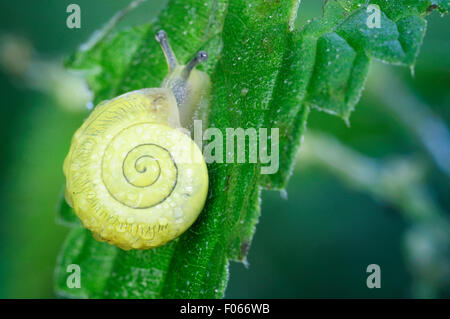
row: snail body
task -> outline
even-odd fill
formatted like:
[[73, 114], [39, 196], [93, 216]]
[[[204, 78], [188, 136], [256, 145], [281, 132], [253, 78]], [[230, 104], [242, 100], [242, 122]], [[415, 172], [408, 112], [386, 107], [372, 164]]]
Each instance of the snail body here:
[[196, 65], [207, 58], [206, 52], [201, 51], [185, 66], [179, 65], [167, 41], [165, 31], [159, 31], [156, 38], [161, 44], [169, 66], [169, 74], [164, 80], [161, 88], [147, 88], [126, 93], [111, 100], [100, 103], [74, 135], [69, 153], [64, 163], [64, 173], [66, 177], [65, 199], [72, 207], [84, 226], [89, 229], [97, 240], [105, 241], [125, 249], [147, 249], [160, 246], [179, 236], [190, 227], [197, 218], [203, 208], [208, 189], [208, 175], [206, 165], [201, 151], [190, 137], [183, 132], [182, 127], [188, 123], [195, 111], [195, 107], [205, 98], [209, 88], [209, 77], [204, 73], [195, 69]]

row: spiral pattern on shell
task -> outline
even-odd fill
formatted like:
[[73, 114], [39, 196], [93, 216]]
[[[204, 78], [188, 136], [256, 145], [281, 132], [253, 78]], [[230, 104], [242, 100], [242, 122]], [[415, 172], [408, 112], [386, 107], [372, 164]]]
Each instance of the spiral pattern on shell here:
[[193, 141], [181, 131], [168, 125], [171, 115], [170, 109], [176, 104], [172, 93], [166, 89], [146, 89], [129, 93], [101, 104], [95, 109], [73, 138], [71, 148], [64, 165], [64, 170], [66, 177], [66, 197], [85, 227], [91, 230], [96, 238], [115, 244], [124, 249], [146, 249], [162, 245], [183, 233], [195, 220], [203, 207], [206, 197], [208, 182], [207, 170], [201, 152]]

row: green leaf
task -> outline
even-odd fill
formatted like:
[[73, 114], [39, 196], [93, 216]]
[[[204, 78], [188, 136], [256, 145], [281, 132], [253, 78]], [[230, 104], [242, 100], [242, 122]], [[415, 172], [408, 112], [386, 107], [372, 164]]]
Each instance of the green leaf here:
[[432, 0], [432, 6], [429, 6], [427, 9], [428, 13], [429, 12], [437, 7], [439, 11], [446, 14], [449, 12], [450, 6], [450, 1], [448, 0]]
[[[429, 10], [431, 1], [415, 1], [408, 7], [409, 1], [377, 1], [381, 8], [381, 28], [369, 28], [366, 22], [368, 17], [366, 1], [330, 0], [325, 3], [323, 16], [312, 21], [299, 31], [293, 28], [299, 1], [237, 0], [231, 1], [221, 0], [170, 0], [166, 8], [154, 22], [111, 34], [89, 49], [77, 52], [68, 62], [68, 67], [82, 71], [95, 95], [96, 103], [134, 89], [159, 86], [167, 70], [163, 56], [153, 36], [160, 27], [166, 30], [179, 60], [186, 61], [201, 48], [207, 50], [210, 58], [203, 68], [211, 77], [213, 84], [209, 114], [209, 125], [220, 129], [224, 136], [227, 128], [279, 128], [279, 170], [273, 175], [263, 175], [260, 170], [268, 165], [262, 162], [237, 164], [215, 163], [208, 165], [210, 188], [205, 208], [194, 225], [181, 237], [162, 247], [145, 251], [126, 251], [94, 240], [88, 231], [79, 227], [73, 229], [61, 253], [56, 270], [56, 290], [58, 294], [71, 297], [112, 298], [215, 298], [223, 296], [226, 288], [229, 260], [244, 260], [252, 239], [260, 212], [260, 194], [262, 188], [284, 188], [291, 171], [311, 107], [338, 115], [347, 120], [360, 97], [372, 57], [391, 63], [413, 66], [425, 31], [426, 22], [423, 17]], [[66, 270], [69, 264], [79, 264], [82, 270], [82, 289], [68, 289], [66, 283], [68, 274]], [[70, 219], [70, 209], [64, 205], [60, 217]]]
[[[110, 245], [96, 241], [88, 230], [80, 227], [76, 227], [70, 233], [63, 246], [62, 253], [57, 260], [58, 266], [55, 273], [56, 280], [55, 284], [57, 293], [62, 297], [79, 298], [93, 298], [103, 295], [106, 283], [108, 278], [105, 274], [110, 274], [115, 260], [118, 253], [118, 249]], [[70, 288], [67, 282], [70, 274], [68, 266], [73, 264], [79, 265], [81, 269], [81, 288]]]
[[448, 0], [398, 0], [394, 1], [388, 0], [374, 0], [370, 3], [378, 4], [382, 9], [392, 20], [397, 21], [402, 18], [411, 15], [422, 16], [429, 13], [434, 10], [437, 9], [443, 13], [448, 12], [450, 1]]
[[389, 63], [413, 67], [426, 29], [426, 20], [420, 16], [427, 12], [427, 0], [420, 4], [416, 1], [412, 4], [406, 3], [399, 5], [406, 1], [373, 1], [381, 7], [380, 18], [380, 28], [370, 28], [367, 21], [372, 12], [359, 1], [328, 1], [325, 5], [323, 17], [314, 20], [303, 29], [304, 38], [311, 42], [315, 40], [316, 57], [313, 74], [305, 101], [306, 104], [327, 112], [338, 115], [348, 120], [350, 115], [359, 99], [369, 70], [370, 58], [374, 58]]

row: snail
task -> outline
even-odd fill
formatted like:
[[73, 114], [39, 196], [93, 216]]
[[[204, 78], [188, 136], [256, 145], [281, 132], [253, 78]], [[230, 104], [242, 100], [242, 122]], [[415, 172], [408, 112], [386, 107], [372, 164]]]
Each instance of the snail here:
[[201, 50], [187, 65], [179, 65], [167, 39], [166, 33], [162, 30], [155, 35], [166, 57], [169, 71], [160, 88], [147, 88], [129, 92], [99, 104], [73, 136], [69, 152], [65, 160], [63, 169], [66, 178], [65, 197], [85, 227], [90, 230], [97, 240], [104, 241], [124, 249], [149, 249], [163, 245], [181, 235], [194, 223], [204, 206], [208, 189], [208, 172], [201, 150], [183, 130], [192, 120], [197, 107], [206, 100], [210, 86], [209, 75], [196, 69], [197, 65], [207, 59], [207, 53]]

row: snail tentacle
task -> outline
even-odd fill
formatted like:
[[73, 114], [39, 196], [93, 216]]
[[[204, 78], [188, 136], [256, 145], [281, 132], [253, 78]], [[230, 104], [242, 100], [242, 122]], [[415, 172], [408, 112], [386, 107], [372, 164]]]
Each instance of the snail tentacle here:
[[169, 72], [170, 72], [175, 69], [178, 65], [178, 63], [175, 55], [168, 41], [166, 32], [163, 30], [159, 30], [156, 35], [156, 39], [160, 44], [166, 58], [169, 68]]

